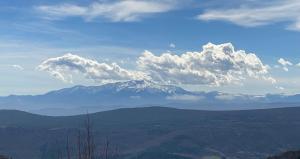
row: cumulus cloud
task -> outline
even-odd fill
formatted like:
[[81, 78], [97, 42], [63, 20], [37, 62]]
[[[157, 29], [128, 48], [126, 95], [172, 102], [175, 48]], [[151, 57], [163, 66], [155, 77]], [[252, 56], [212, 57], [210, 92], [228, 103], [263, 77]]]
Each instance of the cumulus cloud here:
[[64, 4], [51, 6], [47, 5], [37, 6], [36, 9], [42, 13], [46, 14], [47, 18], [51, 18], [58, 19], [68, 17], [82, 17], [87, 20], [91, 20], [97, 18], [105, 18], [110, 21], [117, 22], [123, 21], [124, 22], [136, 21], [140, 20], [145, 17], [153, 14], [167, 12], [175, 9], [179, 6], [177, 0], [159, 0], [161, 1], [155, 0], [119, 0], [117, 1], [109, 1], [95, 2], [89, 5]]
[[289, 22], [287, 29], [296, 30], [300, 31], [300, 16], [299, 12], [300, 8], [300, 0], [271, 0], [267, 3], [263, 3], [260, 1], [250, 1], [253, 3], [249, 4], [249, 3], [241, 5], [241, 7], [216, 9], [208, 10], [201, 14], [196, 17], [201, 20], [218, 20], [227, 21], [243, 26], [252, 27], [271, 24], [275, 23], [284, 22]]
[[87, 59], [79, 56], [68, 53], [60, 57], [52, 58], [46, 60], [39, 65], [37, 69], [41, 71], [45, 71], [49, 73], [56, 78], [66, 82], [72, 82], [72, 73], [79, 73], [83, 74], [85, 78], [95, 80], [93, 81], [102, 82], [122, 80], [128, 80], [145, 79], [149, 78], [143, 73], [138, 71], [132, 71], [122, 68], [115, 63], [110, 64], [104, 63], [100, 63], [94, 60]]
[[268, 74], [269, 66], [262, 63], [262, 62], [254, 53], [247, 53], [243, 50], [235, 50], [231, 43], [217, 45], [210, 43], [203, 46], [203, 52], [188, 52], [181, 55], [174, 55], [170, 53], [165, 53], [161, 55], [157, 56], [146, 50], [139, 58], [137, 62], [139, 68], [143, 70], [154, 80], [157, 81], [172, 84], [181, 84], [204, 85], [210, 85], [217, 86], [234, 83], [239, 83], [248, 78], [260, 79], [270, 81], [273, 83], [277, 82]]
[[280, 58], [277, 62], [281, 65], [282, 69], [287, 72], [288, 70], [289, 72], [288, 66], [292, 66], [294, 64], [289, 61], [282, 58]]
[[72, 75], [77, 74], [82, 74], [87, 79], [91, 79], [98, 82], [105, 82], [127, 80], [139, 80], [144, 79], [165, 84], [179, 84], [202, 85], [218, 86], [230, 84], [243, 84], [243, 81], [250, 79], [256, 79], [268, 81], [274, 83], [277, 81], [268, 74], [269, 66], [265, 64], [253, 53], [247, 53], [243, 50], [235, 50], [232, 44], [228, 43], [217, 45], [210, 43], [203, 46], [203, 50], [200, 52], [187, 52], [180, 55], [176, 55], [168, 52], [160, 55], [156, 55], [147, 50], [137, 58], [136, 65], [136, 69], [130, 70], [121, 67], [115, 63], [110, 64], [106, 63], [102, 63], [75, 55], [69, 53], [62, 56], [48, 59], [42, 62], [37, 68], [38, 70], [45, 71], [49, 73], [56, 78], [66, 82], [72, 82]]

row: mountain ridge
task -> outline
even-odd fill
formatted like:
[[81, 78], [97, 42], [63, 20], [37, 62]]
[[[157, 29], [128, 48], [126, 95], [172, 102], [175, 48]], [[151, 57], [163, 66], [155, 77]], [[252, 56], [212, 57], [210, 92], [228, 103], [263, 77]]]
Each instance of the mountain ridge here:
[[[197, 156], [201, 158], [216, 156], [230, 158], [241, 158], [245, 159], [266, 158], [272, 154], [276, 154], [288, 150], [299, 148], [300, 119], [299, 115], [300, 107], [286, 108], [279, 108], [259, 110], [217, 111], [189, 110], [160, 107], [148, 107], [146, 108], [126, 108], [90, 114], [90, 118], [93, 123], [93, 129], [99, 145], [108, 137], [112, 140], [112, 144], [118, 145], [122, 154], [127, 159], [131, 159], [138, 158], [142, 159], [157, 158], [164, 158], [169, 159], [174, 158], [183, 159], [182, 154], [186, 154], [189, 156]], [[38, 154], [48, 154], [56, 150], [58, 145], [56, 141], [60, 142], [63, 149], [66, 142], [66, 135], [69, 134], [70, 140], [76, 139], [77, 135], [78, 129], [82, 128], [87, 115], [52, 117], [36, 115], [29, 113], [18, 111], [0, 111], [0, 145], [2, 153], [10, 155], [15, 159], [31, 158], [32, 159], [49, 159], [43, 158]], [[1, 116], [4, 112], [7, 116]], [[187, 159], [193, 159], [193, 157], [188, 157]]]
[[93, 112], [117, 109], [120, 108], [141, 107], [150, 106], [164, 106], [176, 108], [211, 110], [225, 110], [252, 109], [278, 107], [287, 106], [300, 106], [300, 95], [287, 96], [278, 94], [273, 95], [269, 94], [262, 96], [224, 93], [216, 91], [208, 92], [194, 92], [183, 89], [183, 88], [171, 85], [161, 85], [150, 81], [142, 80], [134, 80], [132, 81], [110, 83], [98, 86], [84, 86], [80, 85], [62, 89], [51, 91], [47, 93], [39, 95], [15, 95], [4, 97], [0, 97], [0, 109], [15, 109], [48, 115], [64, 115], [81, 114], [87, 111]]

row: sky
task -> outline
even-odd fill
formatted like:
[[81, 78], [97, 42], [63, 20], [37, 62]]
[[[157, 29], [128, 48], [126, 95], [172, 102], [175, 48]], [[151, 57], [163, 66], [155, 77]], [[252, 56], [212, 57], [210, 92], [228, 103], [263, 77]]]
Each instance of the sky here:
[[5, 96], [13, 94], [23, 95], [44, 93], [48, 91], [78, 85], [99, 85], [110, 82], [132, 80], [151, 80], [160, 84], [168, 84], [177, 85], [192, 91], [219, 91], [231, 93], [256, 94], [278, 93], [291, 94], [300, 93], [300, 4], [299, 0], [184, 0], [50, 0], [11, 0], [9, 1], [0, 1], [0, 96]]

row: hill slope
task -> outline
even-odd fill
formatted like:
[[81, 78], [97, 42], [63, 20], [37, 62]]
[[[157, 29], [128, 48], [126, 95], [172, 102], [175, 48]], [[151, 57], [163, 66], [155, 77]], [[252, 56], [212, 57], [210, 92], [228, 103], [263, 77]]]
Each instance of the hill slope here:
[[276, 156], [270, 157], [267, 159], [299, 159], [300, 157], [300, 151], [290, 151], [286, 152]]
[[[265, 158], [271, 154], [275, 154], [284, 150], [295, 149], [300, 148], [300, 108], [290, 108], [259, 110], [237, 111], [205, 111], [185, 110], [157, 107], [151, 107], [147, 108], [119, 109], [119, 110], [96, 113], [91, 115], [94, 128], [96, 141], [100, 144], [104, 142], [105, 138], [109, 137], [114, 145], [118, 145], [124, 155], [128, 158], [137, 157], [142, 159], [153, 158], [200, 158], [206, 156], [218, 156], [220, 157], [250, 159]], [[22, 159], [27, 158], [36, 159], [41, 157], [45, 159], [48, 153], [53, 151], [53, 145], [57, 146], [57, 142], [65, 143], [67, 134], [71, 136], [76, 132], [85, 118], [85, 115], [64, 117], [49, 117], [29, 114], [24, 112], [14, 111], [0, 111], [0, 153], [11, 155], [16, 159]]]

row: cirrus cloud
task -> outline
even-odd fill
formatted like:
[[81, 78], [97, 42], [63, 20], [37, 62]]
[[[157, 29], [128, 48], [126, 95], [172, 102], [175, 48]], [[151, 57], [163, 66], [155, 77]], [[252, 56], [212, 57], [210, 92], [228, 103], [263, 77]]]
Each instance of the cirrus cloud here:
[[242, 5], [239, 7], [231, 8], [213, 9], [207, 10], [203, 13], [197, 16], [198, 19], [203, 20], [209, 21], [214, 20], [228, 21], [241, 26], [252, 27], [265, 25], [283, 22], [289, 22], [287, 29], [300, 31], [300, 17], [299, 13], [300, 7], [300, 0], [271, 0], [266, 3], [259, 1], [249, 1], [253, 3], [240, 4]]
[[176, 9], [178, 6], [177, 0], [160, 0], [162, 1], [154, 0], [118, 0], [120, 1], [100, 2], [95, 2], [88, 5], [65, 4], [57, 5], [45, 5], [37, 6], [36, 10], [46, 15], [47, 18], [54, 19], [59, 19], [69, 17], [82, 17], [87, 20], [91, 20], [97, 18], [104, 18], [114, 22], [125, 22], [138, 21], [147, 16], [154, 14], [166, 12]]

